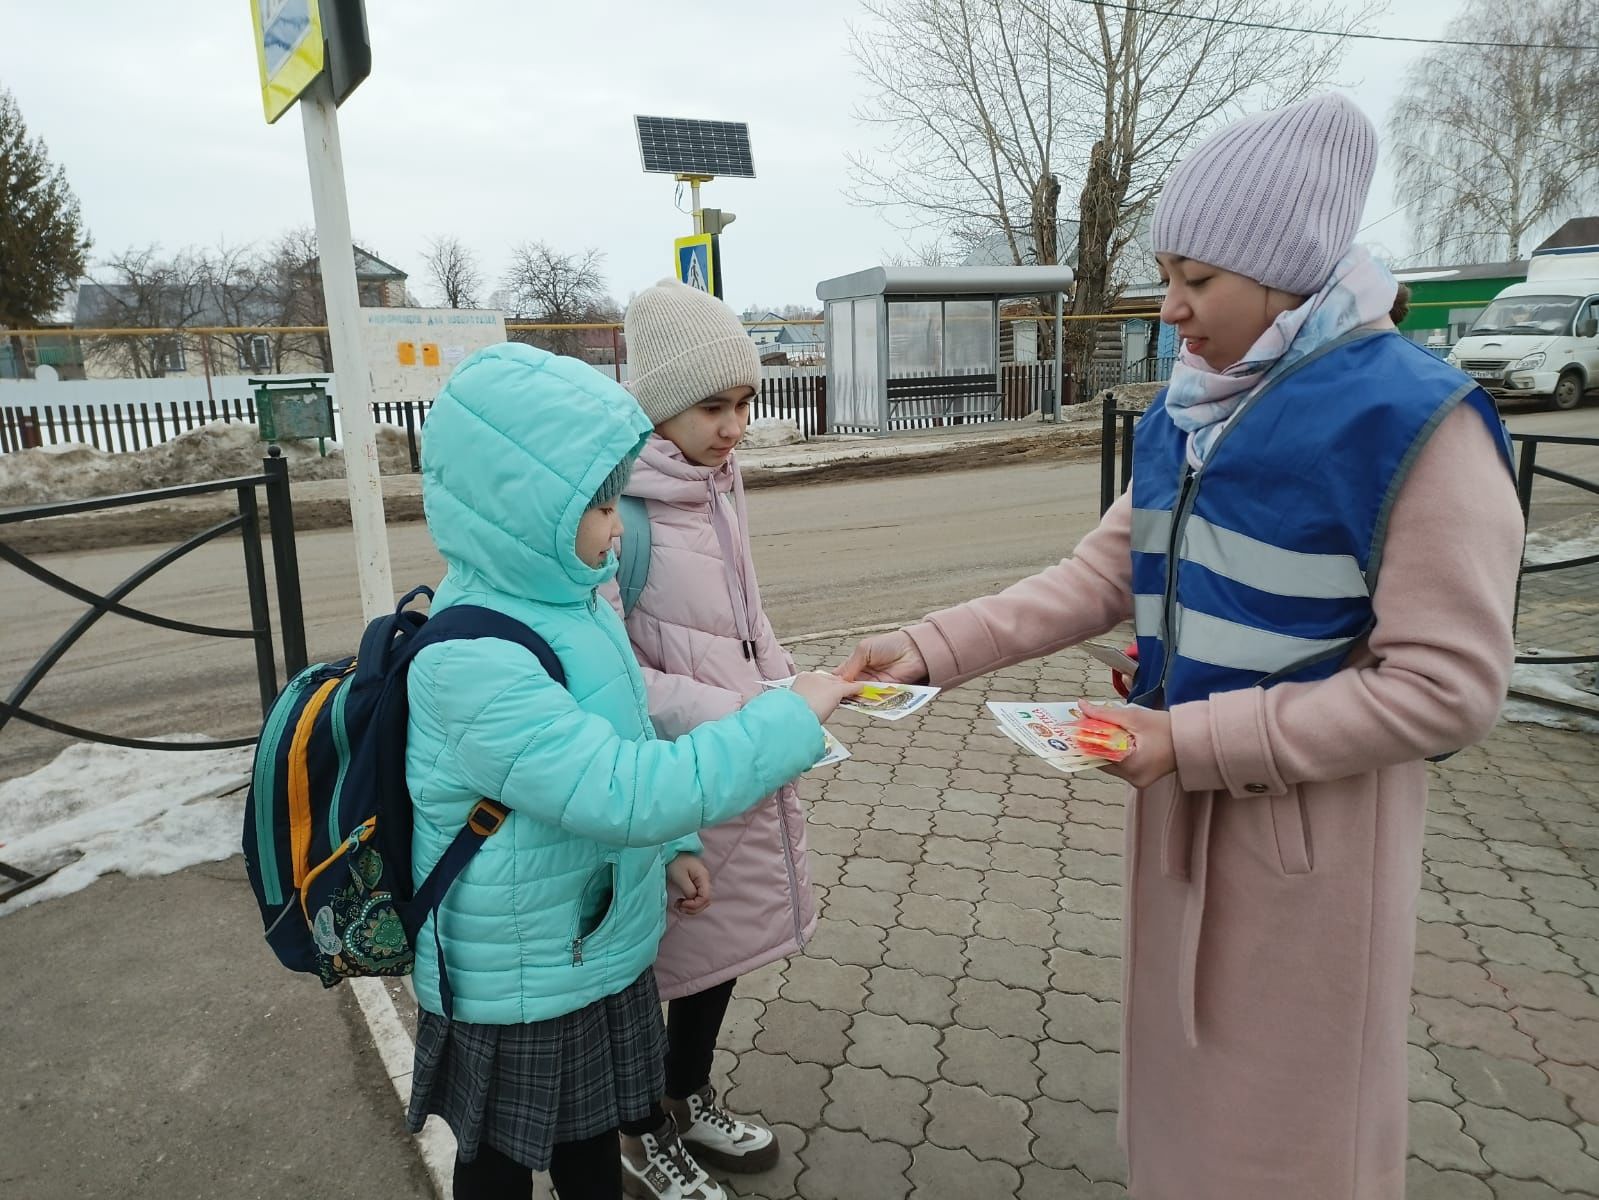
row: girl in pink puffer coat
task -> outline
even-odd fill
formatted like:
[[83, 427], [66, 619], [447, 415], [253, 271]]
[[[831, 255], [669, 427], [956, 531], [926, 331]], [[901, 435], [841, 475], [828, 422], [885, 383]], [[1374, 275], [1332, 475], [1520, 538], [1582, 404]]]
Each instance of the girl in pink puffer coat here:
[[[717, 298], [673, 281], [664, 281], [635, 297], [624, 318], [633, 394], [657, 429], [639, 458], [625, 494], [643, 500], [650, 524], [646, 582], [624, 618], [646, 680], [651, 718], [660, 737], [672, 738], [732, 712], [762, 690], [760, 682], [794, 675], [795, 663], [776, 639], [761, 604], [750, 547], [742, 482], [734, 451], [744, 435], [761, 372], [757, 350], [733, 312]], [[736, 818], [677, 845], [680, 853], [697, 854], [699, 897], [673, 899], [655, 970], [661, 994], [669, 1002], [666, 1110], [676, 1119], [682, 1141], [696, 1158], [731, 1171], [764, 1171], [776, 1161], [780, 1151], [772, 1131], [751, 1119], [731, 1117], [719, 1106], [709, 1079], [717, 1037], [738, 976], [801, 950], [815, 929], [817, 916], [807, 863], [804, 813], [792, 784]], [[650, 1147], [624, 1141], [625, 1161], [638, 1186]], [[605, 594], [622, 609], [616, 583]], [[704, 902], [714, 884], [714, 904]]]

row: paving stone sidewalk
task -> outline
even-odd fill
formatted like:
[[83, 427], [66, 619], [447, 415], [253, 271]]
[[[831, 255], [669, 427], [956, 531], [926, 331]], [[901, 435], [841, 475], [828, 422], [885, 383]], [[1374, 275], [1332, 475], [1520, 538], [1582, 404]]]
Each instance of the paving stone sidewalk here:
[[[1107, 1200], [1124, 1195], [1124, 1165], [1116, 1143], [1123, 787], [1103, 777], [1064, 778], [1024, 755], [992, 729], [983, 701], [1103, 693], [1102, 668], [1074, 650], [1007, 670], [941, 698], [924, 715], [893, 724], [842, 714], [832, 723], [855, 757], [804, 781], [822, 922], [805, 955], [746, 977], [733, 1000], [716, 1074], [732, 1110], [760, 1114], [775, 1125], [787, 1154], [772, 1173], [728, 1180], [730, 1193], [769, 1200], [877, 1200], [998, 1197]], [[1535, 726], [1502, 725], [1488, 742], [1435, 768], [1411, 1028], [1410, 1196], [1415, 1200], [1538, 1200], [1599, 1194], [1599, 739]], [[849, 645], [823, 642], [797, 647], [802, 668], [839, 662]]]

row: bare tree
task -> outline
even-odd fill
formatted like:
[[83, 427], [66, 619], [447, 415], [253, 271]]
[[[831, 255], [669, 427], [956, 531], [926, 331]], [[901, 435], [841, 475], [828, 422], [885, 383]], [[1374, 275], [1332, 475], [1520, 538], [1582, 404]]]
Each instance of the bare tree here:
[[458, 238], [451, 236], [440, 236], [429, 240], [424, 260], [431, 282], [447, 307], [461, 309], [479, 308], [478, 296], [483, 284], [483, 277], [475, 256]]
[[1417, 259], [1515, 260], [1527, 252], [1535, 237], [1590, 204], [1599, 185], [1599, 54], [1550, 47], [1599, 45], [1599, 7], [1591, 0], [1532, 0], [1512, 7], [1495, 0], [1469, 0], [1445, 32], [1451, 38], [1501, 43], [1495, 48], [1449, 47], [1426, 55], [1411, 68], [1388, 123], [1397, 165], [1397, 198], [1407, 206]]
[[277, 324], [279, 306], [271, 260], [251, 245], [229, 246], [224, 242], [199, 254], [202, 269], [199, 283], [205, 293], [203, 324], [222, 327], [231, 332], [205, 335], [199, 346], [209, 359], [209, 369], [220, 375], [238, 371], [265, 373], [278, 368], [271, 335], [256, 331], [258, 326]]
[[190, 342], [181, 331], [202, 322], [208, 305], [207, 284], [211, 268], [204, 255], [185, 250], [170, 258], [163, 257], [158, 246], [132, 248], [103, 261], [98, 270], [99, 280], [80, 289], [77, 322], [88, 328], [149, 330], [145, 336], [109, 335], [84, 339], [89, 355], [134, 378], [157, 378], [186, 371]]
[[[543, 323], [609, 322], [620, 319], [620, 310], [609, 295], [601, 268], [603, 252], [591, 248], [580, 254], [561, 254], [542, 241], [521, 244], [512, 251], [512, 261], [504, 280], [504, 290], [513, 319]], [[515, 336], [556, 353], [579, 356], [586, 341], [579, 330], [538, 330]]]
[[[1177, 161], [1218, 125], [1247, 107], [1269, 107], [1292, 101], [1323, 85], [1340, 57], [1343, 35], [1360, 27], [1377, 5], [1321, 19], [1308, 34], [1274, 26], [1307, 26], [1303, 8], [1290, 0], [1194, 0], [1181, 6], [1074, 0], [862, 0], [871, 20], [852, 32], [852, 54], [877, 95], [858, 115], [884, 132], [880, 160], [859, 156], [852, 161], [853, 197], [948, 232], [957, 242], [1001, 238], [1012, 262], [1049, 265], [1070, 257], [1058, 213], [1061, 192], [1077, 199], [1074, 313], [1102, 312], [1114, 298], [1118, 264]], [[1093, 322], [1076, 321], [1068, 343], [1073, 361], [1087, 361], [1096, 336]]]
[[322, 285], [318, 242], [314, 228], [300, 225], [280, 235], [259, 267], [262, 277], [261, 293], [266, 302], [267, 319], [263, 323], [279, 327], [322, 327], [318, 333], [272, 333], [272, 362], [279, 365], [291, 354], [310, 359], [316, 371], [333, 372], [333, 360], [325, 297]]
[[882, 265], [892, 267], [945, 267], [958, 265], [964, 253], [958, 246], [953, 247], [940, 238], [932, 238], [919, 243], [910, 241], [899, 251], [885, 253], [881, 257]]

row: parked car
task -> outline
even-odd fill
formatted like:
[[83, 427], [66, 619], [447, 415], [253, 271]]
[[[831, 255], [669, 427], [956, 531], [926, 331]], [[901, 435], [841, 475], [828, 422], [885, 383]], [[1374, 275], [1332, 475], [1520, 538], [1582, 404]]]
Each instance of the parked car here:
[[1542, 399], [1562, 410], [1576, 409], [1588, 392], [1599, 388], [1599, 245], [1540, 249], [1529, 260], [1527, 280], [1502, 290], [1447, 358], [1501, 399]]

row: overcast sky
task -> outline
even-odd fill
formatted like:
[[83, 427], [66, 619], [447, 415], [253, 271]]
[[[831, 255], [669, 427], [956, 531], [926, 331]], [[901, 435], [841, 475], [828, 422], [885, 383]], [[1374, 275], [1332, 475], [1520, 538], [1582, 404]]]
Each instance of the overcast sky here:
[[[812, 302], [817, 280], [869, 266], [905, 246], [908, 237], [879, 211], [853, 206], [844, 198], [846, 152], [870, 149], [870, 133], [851, 116], [864, 91], [847, 49], [849, 22], [860, 17], [859, 0], [806, 0], [794, 5], [742, 7], [709, 0], [594, 0], [574, 5], [525, 0], [368, 0], [374, 73], [339, 110], [353, 228], [366, 245], [413, 276], [413, 291], [433, 302], [420, 256], [430, 235], [461, 236], [496, 281], [517, 241], [543, 239], [562, 251], [601, 248], [609, 287], [619, 300], [671, 271], [672, 238], [690, 232], [690, 217], [674, 209], [674, 180], [641, 172], [632, 119], [635, 113], [748, 121], [758, 179], [715, 181], [705, 189], [703, 203], [736, 211], [739, 220], [724, 237], [728, 300], [737, 307]], [[66, 0], [53, 4], [0, 0], [0, 85], [13, 91], [32, 135], [43, 137], [79, 196], [97, 257], [153, 242], [167, 248], [269, 240], [284, 228], [312, 222], [299, 110], [269, 127], [263, 121], [247, 0]], [[1354, 41], [1338, 76], [1380, 128], [1418, 46]], [[1377, 32], [1437, 38], [1463, 0], [1401, 0], [1372, 27]], [[1409, 245], [1385, 158], [1371, 193], [1364, 237], [1400, 253]], [[1072, 216], [1076, 187], [1068, 183], [1061, 216]]]

